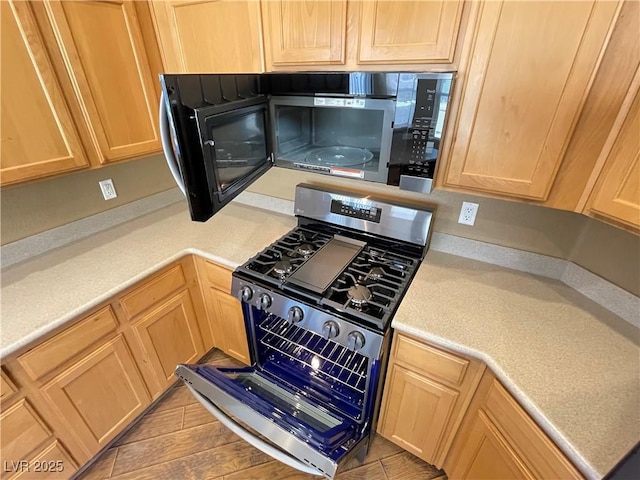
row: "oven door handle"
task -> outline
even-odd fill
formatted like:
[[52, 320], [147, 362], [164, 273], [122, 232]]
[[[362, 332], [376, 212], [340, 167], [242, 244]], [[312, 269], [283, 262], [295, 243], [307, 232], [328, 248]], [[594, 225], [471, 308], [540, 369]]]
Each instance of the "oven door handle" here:
[[201, 403], [204, 408], [234, 433], [251, 445], [275, 459], [293, 468], [303, 472], [315, 475], [323, 475], [321, 472], [306, 464], [294, 457], [285, 453], [266, 442], [247, 430], [237, 422], [217, 407], [192, 387], [190, 385], [186, 385], [195, 398]]
[[178, 154], [173, 146], [172, 139], [172, 135], [167, 105], [168, 99], [165, 92], [162, 91], [159, 104], [159, 114], [158, 114], [160, 130], [161, 141], [166, 161], [172, 175], [178, 187], [186, 197], [186, 188], [180, 171], [180, 167], [178, 161]]

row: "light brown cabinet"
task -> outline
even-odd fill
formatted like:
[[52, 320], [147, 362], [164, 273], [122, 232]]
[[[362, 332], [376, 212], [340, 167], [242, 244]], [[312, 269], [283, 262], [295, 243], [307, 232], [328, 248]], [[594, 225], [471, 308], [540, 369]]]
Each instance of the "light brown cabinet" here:
[[263, 16], [263, 28], [266, 62], [270, 67], [318, 64], [344, 64], [345, 60], [347, 0], [324, 0], [302, 1], [273, 0], [262, 2]]
[[1, 15], [1, 84], [2, 96], [1, 115], [2, 131], [1, 138], [2, 146], [0, 160], [0, 182], [5, 185], [88, 167], [89, 163], [82, 146], [68, 106], [42, 37], [38, 29], [30, 4], [19, 1], [4, 1], [0, 3]]
[[67, 95], [77, 98], [80, 108], [74, 112], [82, 134], [84, 127], [86, 147], [99, 164], [155, 153], [161, 150], [157, 118], [159, 94], [157, 75], [161, 70], [161, 65], [151, 65], [147, 55], [137, 12], [133, 2], [117, 0], [76, 2], [52, 0], [33, 4], [44, 33], [51, 28], [49, 47], [57, 52], [60, 77], [67, 75], [72, 81]]
[[618, 118], [617, 122], [601, 154], [602, 169], [586, 209], [587, 212], [619, 223], [640, 233], [640, 70], [639, 70]]
[[186, 257], [163, 270], [119, 299], [119, 306], [131, 327], [125, 333], [141, 368], [147, 386], [154, 399], [176, 380], [173, 373], [177, 364], [197, 362], [211, 347], [205, 348], [201, 331], [201, 317], [205, 317], [193, 258]]
[[118, 336], [102, 344], [88, 352], [83, 359], [70, 365], [52, 380], [41, 388], [42, 394], [61, 418], [67, 423], [90, 457], [103, 447], [118, 433], [144, 410], [151, 400], [123, 336]]
[[385, 390], [381, 410], [378, 431], [384, 437], [431, 464], [441, 467], [475, 389], [485, 368], [481, 362], [467, 359], [419, 341], [398, 332], [394, 337], [391, 357], [385, 384]]
[[458, 479], [497, 478], [532, 478], [555, 479], [584, 478], [496, 379], [488, 369], [482, 379], [462, 425], [459, 430], [444, 467], [449, 477]]
[[263, 2], [263, 26], [266, 66], [267, 70], [381, 70], [423, 69], [436, 65], [440, 68], [453, 65], [461, 25], [464, 2], [456, 0], [404, 1], [383, 0], [367, 1], [354, 0], [304, 1], [269, 0]]
[[230, 295], [231, 285], [231, 270], [223, 267], [204, 259], [199, 258], [198, 263], [203, 294], [207, 308], [208, 323], [213, 345], [246, 365], [250, 365], [251, 361], [248, 344], [245, 324], [241, 305], [239, 300]]
[[150, 3], [153, 14], [156, 33], [160, 47], [166, 73], [247, 73], [263, 71], [263, 63], [260, 2], [253, 0], [183, 0], [161, 1], [155, 0]]
[[13, 479], [21, 478], [37, 479], [70, 477], [78, 468], [77, 464], [66, 449], [55, 436], [51, 428], [34, 406], [23, 390], [19, 389], [9, 377], [2, 367], [2, 402], [0, 418], [0, 460], [2, 464], [1, 479]]
[[470, 46], [460, 68], [463, 85], [459, 88], [460, 104], [455, 124], [450, 129], [451, 145], [443, 178], [443, 185], [518, 198], [542, 201], [547, 199], [591, 83], [619, 7], [618, 2], [505, 2], [475, 3], [469, 27], [471, 31]]
[[418, 64], [453, 63], [456, 44], [462, 14], [463, 0], [402, 1], [378, 0], [360, 2], [360, 16], [357, 60], [359, 64]]

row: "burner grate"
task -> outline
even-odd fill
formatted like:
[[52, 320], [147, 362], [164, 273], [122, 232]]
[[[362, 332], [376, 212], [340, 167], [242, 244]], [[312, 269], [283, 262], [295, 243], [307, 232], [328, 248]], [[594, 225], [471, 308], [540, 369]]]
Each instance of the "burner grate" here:
[[325, 339], [316, 333], [294, 325], [289, 325], [287, 321], [274, 315], [269, 315], [260, 325], [261, 329], [267, 333], [259, 341], [264, 348], [277, 351], [291, 360], [301, 364], [311, 370], [312, 374], [318, 375], [331, 382], [337, 382], [350, 388], [359, 393], [365, 393], [367, 381], [368, 357], [330, 340]]

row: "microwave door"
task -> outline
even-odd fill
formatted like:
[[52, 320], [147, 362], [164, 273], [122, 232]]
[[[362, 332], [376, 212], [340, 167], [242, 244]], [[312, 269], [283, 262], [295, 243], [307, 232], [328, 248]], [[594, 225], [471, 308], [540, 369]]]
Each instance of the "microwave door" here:
[[268, 109], [266, 99], [249, 99], [242, 102], [242, 107], [221, 113], [211, 113], [211, 108], [197, 111], [205, 164], [214, 202], [220, 208], [229, 202], [272, 167], [271, 143], [268, 122]]
[[323, 408], [311, 398], [296, 395], [276, 378], [264, 373], [259, 367], [237, 368], [226, 368], [203, 365], [177, 365], [176, 375], [183, 380], [194, 396], [208, 411], [247, 442], [276, 459], [301, 471], [333, 479], [338, 467], [354, 456], [367, 442], [366, 437], [358, 438], [356, 425], [349, 419]]
[[259, 92], [257, 75], [230, 75], [162, 74], [160, 78], [162, 90], [159, 121], [161, 129], [163, 147], [169, 168], [179, 187], [185, 193], [192, 220], [204, 222], [222, 208], [271, 167], [272, 163], [266, 111], [267, 97]]

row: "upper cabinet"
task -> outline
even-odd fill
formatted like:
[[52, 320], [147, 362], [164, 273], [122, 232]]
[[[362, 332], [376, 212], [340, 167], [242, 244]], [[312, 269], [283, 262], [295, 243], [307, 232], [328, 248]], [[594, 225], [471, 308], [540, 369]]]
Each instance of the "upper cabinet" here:
[[139, 20], [133, 3], [120, 1], [92, 1], [74, 2], [46, 1], [36, 9], [36, 13], [43, 11], [42, 16], [52, 28], [56, 44], [64, 63], [65, 70], [72, 81], [73, 93], [79, 101], [81, 107], [79, 112], [88, 130], [87, 144], [97, 151], [97, 160], [100, 164], [156, 152], [161, 149], [157, 119], [158, 91], [155, 86], [159, 65], [151, 67], [146, 52]]
[[361, 64], [392, 64], [411, 63], [415, 64], [452, 63], [461, 18], [463, 2], [458, 0], [401, 1], [377, 0], [361, 2], [361, 7], [359, 27], [359, 43], [357, 61]]
[[325, 0], [307, 1], [263, 0], [262, 4], [266, 70], [373, 70], [424, 69], [436, 65], [440, 68], [452, 68], [462, 16], [464, 1], [458, 0], [399, 1], [391, 0], [362, 1], [358, 0]]
[[266, 61], [269, 66], [278, 66], [319, 64], [345, 64], [346, 25], [347, 5], [346, 0], [332, 0], [296, 1], [275, 0], [262, 3]]
[[491, 2], [475, 5], [470, 46], [460, 68], [463, 85], [459, 90], [460, 102], [456, 123], [451, 128], [450, 137], [454, 143], [450, 149], [443, 184], [483, 192], [541, 201], [547, 198], [588, 92], [619, 7], [618, 2], [583, 1], [579, 2]]
[[640, 77], [640, 69], [634, 81], [626, 102], [621, 110], [619, 117], [601, 154], [602, 169], [586, 209], [588, 213], [602, 216], [636, 230], [640, 232]]
[[186, 0], [152, 1], [151, 6], [166, 73], [240, 73], [263, 72], [260, 3], [256, 0]]
[[4, 2], [0, 3], [1, 13], [1, 83], [2, 99], [1, 104], [2, 144], [0, 160], [0, 178], [3, 185], [15, 183], [29, 179], [75, 170], [89, 165], [59, 83], [39, 32], [29, 4], [22, 2]]

